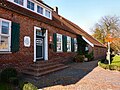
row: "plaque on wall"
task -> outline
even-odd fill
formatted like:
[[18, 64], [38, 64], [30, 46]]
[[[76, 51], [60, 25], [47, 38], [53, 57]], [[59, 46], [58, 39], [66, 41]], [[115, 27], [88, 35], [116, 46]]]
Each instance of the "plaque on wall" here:
[[30, 47], [30, 37], [29, 36], [25, 36], [24, 39], [24, 46], [26, 47]]

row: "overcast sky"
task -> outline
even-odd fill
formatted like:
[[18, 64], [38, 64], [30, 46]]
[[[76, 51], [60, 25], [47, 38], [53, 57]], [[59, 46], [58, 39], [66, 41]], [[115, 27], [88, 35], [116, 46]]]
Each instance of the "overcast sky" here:
[[96, 23], [101, 19], [101, 17], [109, 15], [115, 15], [120, 16], [120, 0], [43, 0], [45, 3], [52, 7], [57, 6], [59, 9], [59, 14], [73, 22], [80, 26], [80, 27], [90, 34], [91, 34], [91, 30], [90, 30], [94, 25]]

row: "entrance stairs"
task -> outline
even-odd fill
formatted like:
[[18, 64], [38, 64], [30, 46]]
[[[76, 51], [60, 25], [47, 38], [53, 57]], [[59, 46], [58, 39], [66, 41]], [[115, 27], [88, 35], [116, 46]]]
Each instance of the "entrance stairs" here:
[[60, 63], [58, 62], [44, 61], [39, 61], [37, 62], [32, 64], [25, 68], [22, 72], [23, 74], [28, 75], [35, 77], [39, 77], [53, 72], [67, 68], [69, 66]]

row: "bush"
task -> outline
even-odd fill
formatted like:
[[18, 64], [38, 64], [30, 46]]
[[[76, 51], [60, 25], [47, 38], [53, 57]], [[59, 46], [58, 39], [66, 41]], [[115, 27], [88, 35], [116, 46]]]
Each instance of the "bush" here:
[[17, 73], [16, 69], [12, 68], [8, 68], [4, 69], [1, 73], [1, 81], [6, 82], [10, 82], [10, 78], [15, 77], [17, 77]]
[[89, 61], [93, 60], [94, 58], [93, 50], [92, 52], [85, 55], [86, 59], [87, 57]]
[[28, 84], [24, 84], [23, 89], [24, 90], [38, 90], [37, 87], [30, 83], [26, 83]]
[[19, 85], [20, 90], [23, 90], [23, 86], [29, 82], [21, 81], [20, 80]]
[[76, 55], [74, 59], [76, 63], [77, 62], [83, 62], [85, 57], [84, 55]]
[[102, 63], [100, 60], [98, 63], [98, 67], [99, 66], [105, 69], [116, 70], [120, 71], [120, 66], [115, 65], [111, 64], [112, 65]]

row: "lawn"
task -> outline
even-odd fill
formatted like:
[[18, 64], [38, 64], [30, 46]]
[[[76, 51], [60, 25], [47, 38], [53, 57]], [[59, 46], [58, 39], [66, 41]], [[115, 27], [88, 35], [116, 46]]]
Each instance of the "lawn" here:
[[115, 55], [113, 58], [113, 59], [110, 65], [106, 64], [105, 64], [103, 60], [98, 62], [98, 65], [101, 67], [105, 69], [116, 70], [120, 71], [120, 55]]

